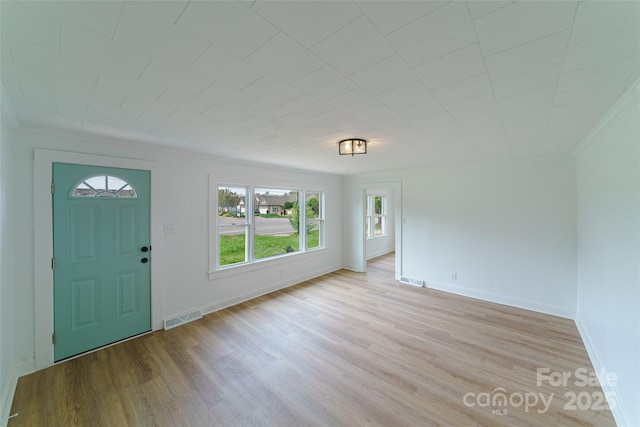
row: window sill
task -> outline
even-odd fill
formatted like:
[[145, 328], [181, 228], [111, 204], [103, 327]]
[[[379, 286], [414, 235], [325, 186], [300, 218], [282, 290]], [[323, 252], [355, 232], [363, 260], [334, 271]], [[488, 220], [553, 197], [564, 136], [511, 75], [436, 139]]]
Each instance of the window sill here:
[[326, 247], [311, 249], [306, 251], [293, 254], [287, 254], [266, 258], [249, 263], [232, 265], [208, 272], [208, 276], [210, 281], [218, 279], [222, 279], [240, 274], [247, 273], [275, 266], [287, 264], [295, 260], [299, 260], [314, 257], [327, 251]]

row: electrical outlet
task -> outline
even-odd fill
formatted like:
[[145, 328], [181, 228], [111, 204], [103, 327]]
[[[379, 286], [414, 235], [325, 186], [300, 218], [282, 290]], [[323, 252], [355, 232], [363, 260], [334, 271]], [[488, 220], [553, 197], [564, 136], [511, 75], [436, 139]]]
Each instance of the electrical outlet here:
[[175, 225], [173, 224], [164, 224], [164, 233], [166, 234], [170, 234], [175, 233]]

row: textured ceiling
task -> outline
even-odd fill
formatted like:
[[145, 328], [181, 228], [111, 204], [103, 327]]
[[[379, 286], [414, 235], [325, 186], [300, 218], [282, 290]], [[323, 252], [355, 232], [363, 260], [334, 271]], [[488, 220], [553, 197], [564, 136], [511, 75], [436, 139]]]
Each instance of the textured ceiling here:
[[[584, 135], [640, 75], [640, 1], [488, 1], [183, 1], [1, 1], [1, 81], [22, 125], [69, 130], [147, 142], [163, 146], [254, 161], [343, 174], [493, 160], [515, 159], [569, 154]], [[339, 158], [337, 140], [354, 136], [370, 140], [369, 155]]]

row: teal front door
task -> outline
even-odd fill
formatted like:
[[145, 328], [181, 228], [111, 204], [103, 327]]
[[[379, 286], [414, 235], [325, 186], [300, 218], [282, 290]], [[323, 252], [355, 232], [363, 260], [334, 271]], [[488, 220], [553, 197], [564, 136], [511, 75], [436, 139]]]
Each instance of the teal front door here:
[[150, 232], [150, 173], [146, 171], [59, 163], [53, 165], [54, 293], [54, 360], [58, 361], [150, 330], [150, 265], [151, 261]]

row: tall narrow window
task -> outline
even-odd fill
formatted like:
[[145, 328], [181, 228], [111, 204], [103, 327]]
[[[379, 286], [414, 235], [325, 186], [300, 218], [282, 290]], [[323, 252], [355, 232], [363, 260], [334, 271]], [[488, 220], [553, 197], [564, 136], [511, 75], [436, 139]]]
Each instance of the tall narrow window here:
[[235, 187], [224, 185], [217, 186], [218, 196], [218, 210], [217, 214], [218, 242], [218, 266], [225, 266], [249, 261], [249, 217], [246, 210], [252, 206], [251, 200], [247, 200], [247, 194], [249, 194], [247, 187]]
[[324, 247], [324, 210], [323, 193], [318, 191], [309, 191], [305, 193], [306, 221], [306, 249], [312, 249]]
[[[254, 197], [260, 207], [260, 215], [255, 216], [254, 227], [254, 259], [256, 260], [300, 251], [300, 212], [298, 208], [299, 191], [290, 189], [255, 188]], [[291, 215], [284, 215], [288, 209]]]
[[387, 234], [386, 222], [387, 198], [385, 195], [370, 193], [372, 194], [367, 194], [367, 204], [366, 227], [366, 234], [367, 238], [381, 237]]

